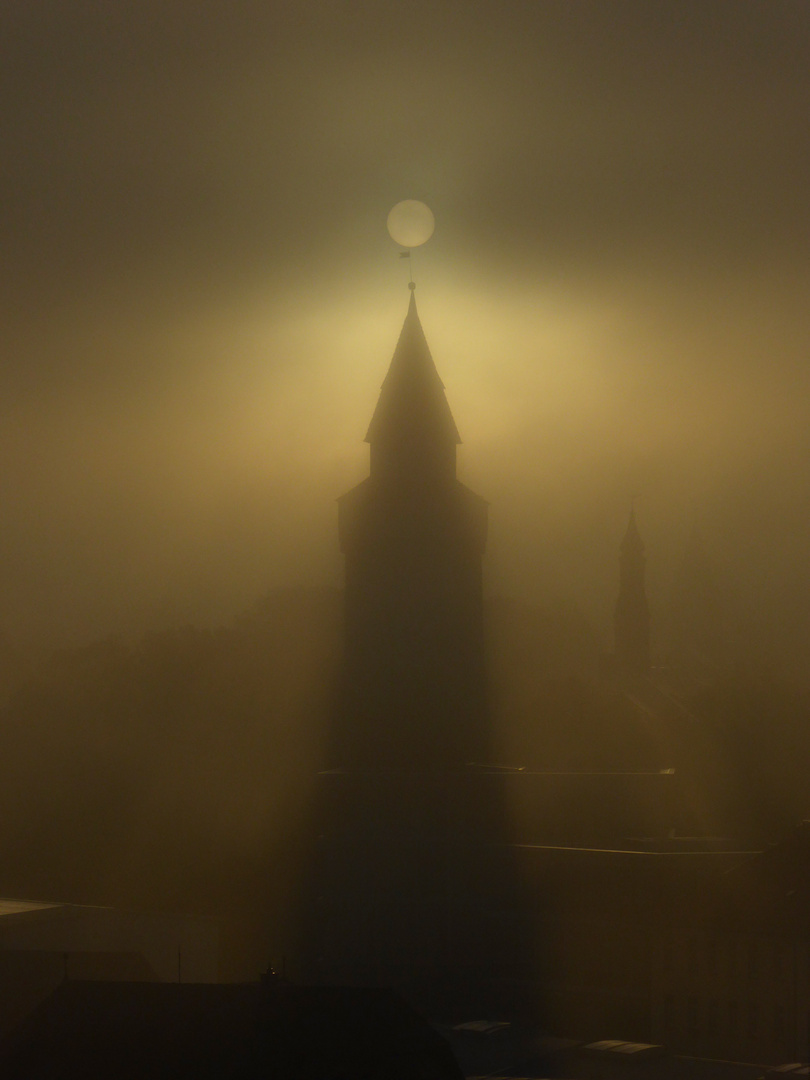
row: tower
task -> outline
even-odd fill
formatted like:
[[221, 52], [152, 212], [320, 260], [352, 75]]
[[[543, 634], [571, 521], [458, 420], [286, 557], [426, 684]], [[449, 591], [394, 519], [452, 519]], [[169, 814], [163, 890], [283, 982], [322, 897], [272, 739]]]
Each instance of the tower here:
[[370, 447], [370, 476], [339, 499], [339, 537], [345, 560], [345, 632], [343, 677], [330, 729], [326, 768], [313, 793], [313, 850], [302, 936], [302, 970], [310, 981], [394, 985], [425, 1010], [468, 1007], [472, 1014], [491, 1014], [505, 1007], [505, 986], [523, 986], [528, 955], [504, 807], [502, 773], [481, 766], [491, 760], [485, 674], [482, 570], [487, 524], [487, 504], [455, 477], [459, 435], [421, 325], [413, 295], [366, 437]]
[[333, 765], [352, 768], [446, 768], [481, 759], [486, 746], [482, 565], [487, 526], [487, 505], [456, 478], [456, 451], [460, 438], [418, 316], [413, 289], [407, 315], [365, 439], [370, 445], [370, 473], [364, 481], [339, 499], [339, 536], [345, 559], [345, 663], [341, 703], [332, 745]]
[[624, 673], [639, 676], [648, 676], [650, 672], [650, 618], [645, 589], [645, 565], [644, 546], [638, 530], [634, 510], [631, 510], [628, 526], [621, 544], [619, 593], [614, 613], [615, 649], [618, 665]]

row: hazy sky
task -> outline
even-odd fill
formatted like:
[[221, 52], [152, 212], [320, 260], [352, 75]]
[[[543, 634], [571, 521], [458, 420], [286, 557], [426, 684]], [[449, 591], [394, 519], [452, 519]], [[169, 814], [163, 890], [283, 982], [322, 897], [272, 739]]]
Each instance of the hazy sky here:
[[436, 234], [414, 259], [422, 320], [462, 436], [460, 476], [491, 502], [490, 588], [532, 599], [551, 594], [575, 598], [607, 634], [616, 581], [616, 552], [633, 494], [648, 550], [651, 600], [660, 608], [693, 525], [757, 622], [807, 645], [810, 596], [809, 336], [810, 7], [805, 0], [417, 0], [358, 3], [255, 0], [7, 0], [0, 15], [0, 77], [3, 351], [0, 438], [2, 597], [0, 624], [10, 634], [65, 640], [186, 620], [224, 620], [273, 585], [339, 582], [334, 499], [367, 470], [363, 436], [407, 306], [407, 271], [385, 229], [386, 212], [401, 198], [421, 198], [436, 213]]

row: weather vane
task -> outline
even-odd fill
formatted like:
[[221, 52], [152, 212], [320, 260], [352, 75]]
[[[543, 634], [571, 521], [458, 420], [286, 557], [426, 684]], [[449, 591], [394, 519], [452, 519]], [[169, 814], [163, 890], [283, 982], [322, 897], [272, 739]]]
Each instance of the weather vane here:
[[390, 235], [394, 241], [406, 250], [400, 252], [399, 258], [408, 260], [409, 274], [409, 289], [415, 289], [412, 265], [412, 249], [422, 245], [432, 236], [435, 226], [434, 216], [428, 206], [418, 200], [405, 200], [396, 204], [388, 214], [387, 227]]

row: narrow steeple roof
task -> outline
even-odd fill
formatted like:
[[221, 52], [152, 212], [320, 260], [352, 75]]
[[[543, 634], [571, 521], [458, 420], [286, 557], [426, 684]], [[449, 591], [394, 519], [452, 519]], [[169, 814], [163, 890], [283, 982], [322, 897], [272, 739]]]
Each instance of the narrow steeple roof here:
[[641, 555], [644, 553], [644, 545], [639, 532], [636, 521], [634, 507], [632, 507], [628, 524], [624, 537], [621, 544], [622, 552], [626, 554]]
[[445, 393], [444, 386], [437, 372], [417, 311], [414, 293], [412, 289], [408, 310], [388, 372], [382, 384], [380, 396], [365, 439], [368, 443], [398, 442], [414, 436], [456, 443], [461, 442]]
[[637, 525], [633, 507], [622, 543], [619, 562], [620, 574], [619, 590], [614, 615], [616, 656], [623, 671], [637, 675], [648, 676], [650, 669], [650, 617], [645, 588], [645, 568], [644, 547]]

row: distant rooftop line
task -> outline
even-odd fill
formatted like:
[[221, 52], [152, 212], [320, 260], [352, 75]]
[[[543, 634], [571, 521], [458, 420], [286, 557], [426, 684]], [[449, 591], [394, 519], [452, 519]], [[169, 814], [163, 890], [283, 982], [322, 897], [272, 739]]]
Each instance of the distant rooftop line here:
[[59, 902], [21, 900], [13, 898], [0, 898], [0, 917], [4, 916], [51, 909], [67, 906]]
[[[446, 773], [462, 773], [469, 768], [474, 768], [480, 772], [489, 772], [494, 775], [549, 776], [613, 776], [617, 777], [632, 776], [668, 776], [675, 775], [675, 769], [671, 768], [652, 770], [603, 771], [593, 770], [533, 770], [523, 767], [467, 763], [463, 766], [441, 770]], [[426, 769], [408, 769], [386, 768], [384, 769], [335, 769], [319, 770], [317, 775], [353, 775], [357, 776], [388, 775], [421, 775], [432, 770]]]
[[509, 845], [510, 847], [538, 850], [575, 852], [586, 853], [634, 855], [649, 857], [679, 857], [697, 855], [715, 857], [719, 855], [728, 856], [750, 856], [762, 854], [762, 850], [722, 850], [654, 851], [638, 849], [611, 849], [557, 845], [548, 845], [521, 843]]

